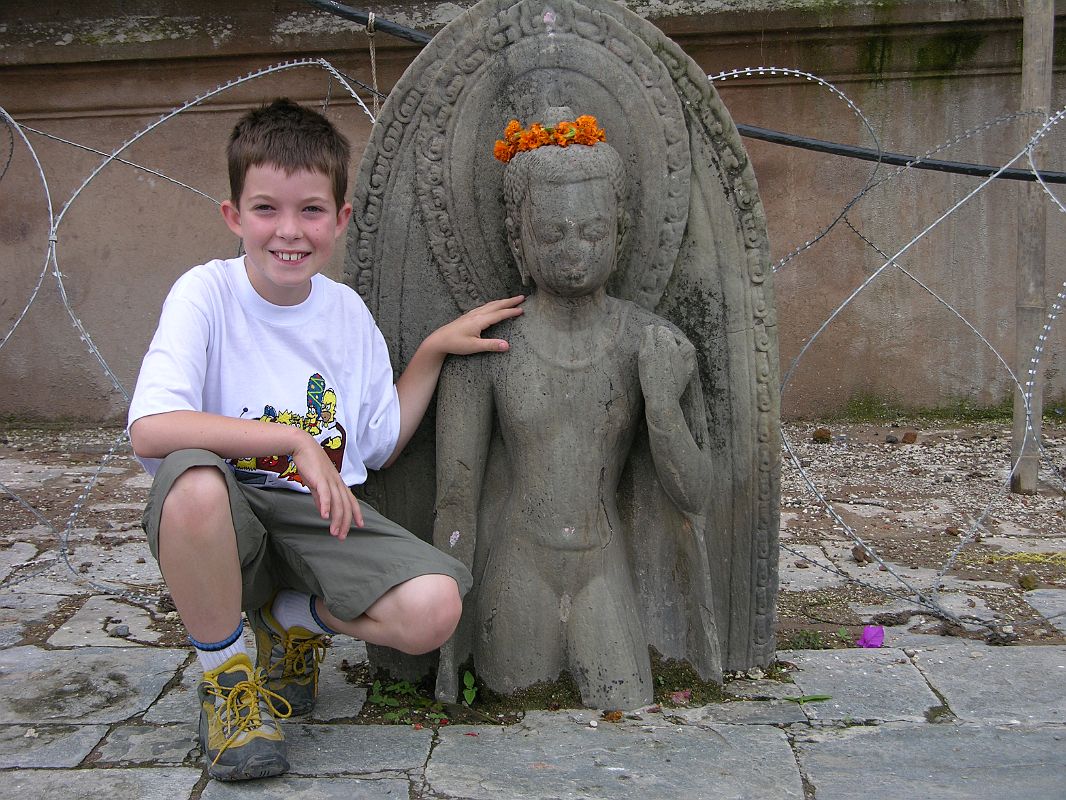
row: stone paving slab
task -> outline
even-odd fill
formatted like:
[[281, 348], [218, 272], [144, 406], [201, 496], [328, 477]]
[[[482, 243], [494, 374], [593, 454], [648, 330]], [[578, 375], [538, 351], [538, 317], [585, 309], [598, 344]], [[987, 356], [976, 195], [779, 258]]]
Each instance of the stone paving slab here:
[[836, 571], [834, 566], [820, 547], [815, 545], [797, 545], [789, 544], [787, 549], [781, 548], [779, 562], [779, 588], [784, 591], [812, 591], [845, 585], [846, 579]]
[[47, 465], [22, 458], [14, 458], [10, 456], [0, 456], [0, 468], [5, 476], [4, 485], [15, 492], [37, 489], [47, 483], [52, 487], [80, 486], [88, 479], [95, 475], [113, 475], [125, 473], [127, 468], [92, 464], [88, 465], [65, 464], [59, 465]]
[[917, 726], [892, 723], [876, 727], [857, 727], [828, 732], [823, 740], [813, 743], [797, 742], [796, 749], [801, 767], [820, 800], [899, 800], [903, 798], [928, 798], [938, 800], [1002, 800], [1012, 797], [1047, 800], [1066, 797], [1066, 729], [1058, 727], [1024, 730], [969, 726], [930, 725]]
[[24, 770], [7, 774], [0, 783], [0, 800], [28, 800], [32, 798], [77, 798], [81, 800], [173, 800], [190, 797], [193, 788], [201, 776], [201, 771], [189, 768], [149, 769], [88, 769], [61, 771], [52, 769], [38, 770]]
[[77, 569], [86, 564], [84, 574], [87, 578], [110, 585], [128, 586], [150, 592], [158, 591], [164, 583], [156, 561], [151, 555], [146, 538], [141, 537], [137, 540], [113, 546], [84, 543], [78, 544], [68, 559]]
[[529, 713], [521, 724], [507, 727], [473, 726], [448, 726], [440, 731], [438, 744], [426, 769], [427, 786], [435, 793], [472, 800], [557, 800], [573, 798], [613, 800], [676, 798], [691, 800], [803, 800], [803, 788], [798, 769], [784, 733], [770, 726], [669, 726], [599, 724], [596, 729], [571, 723], [559, 714]]
[[320, 668], [319, 695], [314, 709], [308, 718], [317, 721], [333, 721], [343, 719], [353, 719], [358, 716], [366, 699], [367, 693], [365, 688], [357, 687], [347, 681], [347, 675], [342, 668], [344, 661], [351, 665], [358, 664], [367, 660], [366, 643], [344, 636], [333, 637], [331, 645], [327, 650], [325, 659]]
[[45, 570], [31, 578], [20, 581], [10, 586], [8, 590], [14, 594], [19, 594], [29, 596], [44, 596], [53, 595], [64, 597], [86, 595], [92, 591], [88, 583], [79, 575], [72, 574], [68, 567], [60, 560], [54, 560], [50, 569]]
[[1066, 590], [1054, 588], [1041, 588], [1024, 593], [1024, 599], [1039, 613], [1049, 620], [1050, 624], [1061, 632], [1066, 633]]
[[298, 778], [286, 777], [240, 783], [225, 783], [214, 781], [208, 784], [201, 796], [202, 800], [229, 800], [233, 798], [253, 798], [260, 800], [406, 800], [411, 797], [408, 780], [387, 779], [329, 778]]
[[38, 553], [37, 547], [27, 542], [15, 542], [10, 546], [0, 551], [0, 581], [5, 580], [11, 573], [16, 565], [32, 560]]
[[161, 726], [141, 724], [122, 725], [112, 730], [97, 752], [95, 764], [158, 766], [181, 765], [198, 749], [197, 719], [193, 716], [196, 708], [189, 708], [190, 721], [183, 724]]
[[[151, 629], [152, 618], [147, 610], [128, 604], [112, 596], [93, 595], [48, 639], [48, 643], [55, 647], [95, 646], [102, 647], [124, 647], [137, 646], [138, 642], [156, 643], [161, 637], [161, 632]], [[128, 638], [111, 635], [118, 624], [125, 625], [129, 631]]]
[[187, 656], [184, 651], [152, 648], [79, 648], [75, 651], [48, 651], [32, 646], [23, 646], [0, 651], [0, 723], [108, 723], [120, 721], [147, 709]]
[[429, 755], [434, 733], [429, 729], [415, 730], [411, 726], [397, 725], [327, 725], [294, 723], [283, 723], [283, 729], [288, 748], [292, 773], [305, 775], [358, 774], [363, 775], [388, 771], [421, 770]]
[[133, 489], [150, 489], [153, 482], [153, 477], [145, 472], [141, 472], [123, 481], [123, 485], [128, 488]]
[[108, 728], [104, 725], [2, 725], [0, 729], [0, 768], [70, 768], [79, 765], [107, 733]]
[[1009, 536], [996, 536], [983, 538], [982, 543], [987, 547], [996, 547], [1007, 553], [1054, 553], [1066, 551], [1066, 538], [1059, 536], [1040, 535], [1032, 531], [1030, 535], [1021, 537]]
[[[889, 589], [896, 592], [900, 591], [899, 579], [889, 571], [881, 571], [877, 562], [858, 564], [852, 555], [853, 541], [822, 540], [821, 546], [834, 564], [849, 576], [861, 582], [877, 588]], [[894, 572], [915, 588], [931, 588], [937, 581], [937, 569], [921, 567], [910, 567], [886, 561]], [[980, 588], [991, 589], [1009, 589], [1008, 584], [992, 580], [970, 581], [946, 574], [940, 581], [941, 591], [968, 591]]]
[[158, 698], [143, 716], [143, 721], [154, 724], [187, 722], [198, 717], [197, 687], [202, 675], [198, 662], [190, 658], [191, 653], [186, 653], [186, 658], [191, 660], [183, 670], [182, 679]]
[[780, 700], [766, 701], [738, 701], [711, 704], [703, 707], [688, 709], [670, 709], [671, 716], [680, 718], [691, 724], [727, 724], [784, 725], [806, 722], [807, 718], [799, 704]]
[[941, 705], [940, 701], [929, 688], [922, 674], [910, 661], [903, 651], [894, 648], [809, 651], [783, 651], [778, 654], [779, 660], [795, 663], [799, 670], [790, 675], [799, 690], [796, 695], [830, 695], [830, 700], [805, 703], [803, 709], [809, 719], [834, 722], [875, 720], [924, 722], [927, 709]]
[[100, 513], [129, 512], [123, 516], [135, 517], [139, 521], [144, 511], [145, 505], [143, 502], [100, 502], [92, 504], [88, 510], [95, 513]]
[[6, 648], [16, 645], [22, 640], [26, 626], [44, 622], [58, 607], [63, 598], [56, 595], [38, 595], [3, 592], [0, 596], [0, 647]]
[[1027, 725], [1046, 723], [1066, 723], [1066, 646], [1022, 646], [996, 647], [965, 641], [957, 641], [936, 645], [917, 653], [914, 661], [933, 687], [944, 696], [949, 707], [961, 720], [991, 724], [1021, 723]]
[[801, 693], [794, 684], [782, 681], [766, 679], [753, 680], [749, 679], [739, 679], [727, 682], [723, 686], [723, 692], [726, 696], [752, 700], [779, 700], [796, 696]]

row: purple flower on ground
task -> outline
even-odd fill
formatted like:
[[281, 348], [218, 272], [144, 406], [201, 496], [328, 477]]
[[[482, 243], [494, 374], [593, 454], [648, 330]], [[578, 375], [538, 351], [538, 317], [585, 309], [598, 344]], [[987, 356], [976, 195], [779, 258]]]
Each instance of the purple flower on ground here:
[[856, 642], [856, 646], [864, 648], [878, 648], [882, 647], [884, 640], [884, 630], [882, 626], [869, 625], [864, 627], [861, 637]]

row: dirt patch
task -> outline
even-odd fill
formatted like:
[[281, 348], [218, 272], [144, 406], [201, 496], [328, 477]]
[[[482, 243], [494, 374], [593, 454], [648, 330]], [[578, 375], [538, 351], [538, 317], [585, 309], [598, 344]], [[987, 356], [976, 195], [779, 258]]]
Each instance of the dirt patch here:
[[[918, 590], [930, 595], [943, 569], [941, 592], [952, 594], [950, 611], [1009, 628], [1012, 640], [1030, 643], [1058, 643], [1066, 640], [1025, 602], [1024, 592], [1036, 588], [1066, 588], [1066, 498], [1062, 481], [1066, 459], [1066, 426], [1045, 423], [1043, 479], [1037, 495], [1023, 496], [1009, 493], [1010, 433], [1007, 423], [900, 420], [893, 423], [795, 423], [782, 426], [787, 445], [782, 467], [782, 570], [817, 569], [814, 562], [788, 550], [805, 553], [854, 579], [838, 588], [780, 593], [778, 607], [778, 633], [780, 641], [815, 641], [820, 634], [829, 647], [852, 639], [860, 620], [855, 608], [902, 603], [891, 595], [910, 591], [884, 574], [888, 568], [899, 572]], [[938, 632], [942, 622], [925, 614], [925, 631]], [[921, 608], [907, 619], [924, 616]]]

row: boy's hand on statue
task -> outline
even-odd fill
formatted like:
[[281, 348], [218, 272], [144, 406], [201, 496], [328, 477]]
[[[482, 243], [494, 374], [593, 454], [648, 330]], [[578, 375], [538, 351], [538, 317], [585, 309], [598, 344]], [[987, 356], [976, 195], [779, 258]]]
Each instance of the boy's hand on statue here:
[[481, 338], [481, 333], [486, 329], [506, 319], [515, 317], [524, 313], [520, 305], [525, 299], [524, 294], [513, 297], [492, 301], [471, 310], [435, 331], [429, 337], [438, 351], [445, 354], [466, 355], [482, 352], [505, 352], [509, 346], [505, 339]]
[[322, 518], [330, 520], [330, 534], [341, 540], [345, 539], [353, 522], [358, 527], [363, 527], [363, 519], [357, 499], [341, 478], [340, 474], [319, 443], [307, 434], [306, 440], [294, 449], [291, 456], [304, 483], [308, 488]]
[[664, 326], [649, 325], [645, 327], [638, 356], [639, 377], [646, 402], [652, 403], [677, 402], [692, 378], [696, 368], [695, 347], [686, 339], [680, 338], [672, 331]]

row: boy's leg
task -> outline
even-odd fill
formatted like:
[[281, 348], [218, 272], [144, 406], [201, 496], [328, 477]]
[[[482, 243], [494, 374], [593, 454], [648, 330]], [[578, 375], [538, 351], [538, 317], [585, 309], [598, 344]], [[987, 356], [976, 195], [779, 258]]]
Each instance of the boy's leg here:
[[371, 643], [390, 647], [411, 654], [425, 653], [440, 647], [454, 632], [462, 611], [462, 604], [458, 582], [447, 574], [426, 574], [411, 578], [390, 589], [357, 618], [349, 620], [341, 619], [330, 612], [321, 597], [316, 597], [316, 611], [326, 625], [335, 630]]
[[162, 507], [159, 525], [158, 565], [190, 638], [203, 643], [220, 642], [230, 636], [241, 621], [241, 574], [234, 529], [229, 506], [229, 493], [223, 476], [215, 466], [197, 466], [185, 471], [174, 481]]
[[448, 575], [427, 574], [414, 577], [390, 589], [360, 616], [352, 620], [345, 620], [331, 613], [320, 596], [287, 589], [281, 590], [271, 603], [247, 613], [257, 644], [257, 664], [268, 676], [268, 686], [287, 700], [294, 716], [310, 713], [317, 697], [319, 665], [323, 658], [328, 634], [345, 634], [375, 644], [384, 645], [412, 654], [429, 652], [444, 643], [455, 629], [462, 611], [458, 583]]
[[317, 596], [315, 611], [328, 628], [413, 654], [427, 652], [440, 646], [452, 634], [461, 614], [461, 597], [472, 585], [470, 573], [460, 562], [380, 514], [370, 505], [361, 501], [364, 523], [362, 527], [352, 526], [343, 541], [329, 535], [309, 496], [302, 495], [274, 508], [271, 544], [277, 555], [275, 562], [282, 584]]
[[[259, 569], [250, 569], [248, 578], [242, 574], [242, 560], [260, 568], [263, 532], [226, 465], [217, 456], [206, 451], [191, 450], [174, 453], [165, 460], [158, 471], [145, 513], [144, 524], [151, 548], [203, 666], [205, 675], [198, 688], [200, 704], [200, 740], [210, 775], [221, 780], [239, 780], [277, 775], [288, 770], [284, 741], [274, 716], [289, 715], [283, 699], [272, 697], [253, 668], [240, 634], [242, 593], [262, 582]], [[239, 538], [234, 520], [240, 518], [243, 538]]]

